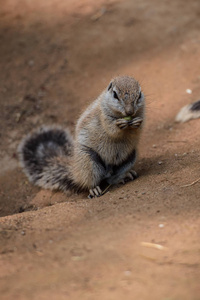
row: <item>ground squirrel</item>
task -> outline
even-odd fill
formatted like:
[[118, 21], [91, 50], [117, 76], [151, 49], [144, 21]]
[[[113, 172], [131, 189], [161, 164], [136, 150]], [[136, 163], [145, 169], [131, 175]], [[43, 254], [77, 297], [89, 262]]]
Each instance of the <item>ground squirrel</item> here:
[[52, 189], [82, 191], [89, 191], [89, 197], [97, 197], [103, 194], [103, 186], [115, 184], [129, 180], [133, 180], [137, 175], [133, 168], [136, 160], [137, 148], [143, 125], [145, 106], [145, 98], [138, 81], [131, 77], [127, 76], [120, 76], [113, 79], [108, 86], [100, 95], [82, 114], [77, 122], [74, 140], [68, 131], [57, 126], [51, 127], [43, 127], [27, 136], [21, 143], [18, 150], [21, 163], [24, 170], [30, 181], [41, 187]]

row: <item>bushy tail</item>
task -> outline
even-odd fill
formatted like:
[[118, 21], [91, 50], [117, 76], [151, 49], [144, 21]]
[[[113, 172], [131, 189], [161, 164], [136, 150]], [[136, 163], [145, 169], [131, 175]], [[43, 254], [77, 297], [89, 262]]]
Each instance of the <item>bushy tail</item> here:
[[184, 122], [188, 121], [192, 119], [200, 118], [200, 100], [197, 101], [191, 104], [185, 106], [180, 110], [175, 119], [177, 123], [178, 122]]
[[30, 181], [39, 186], [44, 188], [66, 190], [70, 189], [74, 190], [78, 190], [78, 188], [74, 182], [71, 175], [70, 168], [71, 158], [73, 150], [73, 140], [71, 136], [68, 131], [63, 129], [59, 127], [43, 127], [27, 136], [21, 143], [18, 148], [18, 151], [21, 164], [25, 173], [28, 177]]

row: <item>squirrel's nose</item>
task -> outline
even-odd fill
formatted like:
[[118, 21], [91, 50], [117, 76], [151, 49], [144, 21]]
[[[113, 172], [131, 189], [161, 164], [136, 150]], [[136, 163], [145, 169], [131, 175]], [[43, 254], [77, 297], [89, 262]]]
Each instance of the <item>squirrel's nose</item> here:
[[134, 110], [133, 106], [129, 106], [131, 107], [126, 107], [125, 111], [128, 116], [134, 115]]

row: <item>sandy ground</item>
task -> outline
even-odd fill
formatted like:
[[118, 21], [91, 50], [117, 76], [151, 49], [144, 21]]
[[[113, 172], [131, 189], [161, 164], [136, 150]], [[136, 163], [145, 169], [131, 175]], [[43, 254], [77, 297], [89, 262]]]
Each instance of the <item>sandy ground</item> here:
[[[185, 187], [200, 177], [200, 142], [199, 135], [200, 121], [196, 120], [183, 124], [176, 124], [173, 119], [182, 106], [200, 98], [200, 4], [198, 0], [177, 0], [173, 1], [145, 0], [125, 1], [37, 0], [33, 1], [23, 0], [0, 0], [0, 7], [0, 155], [0, 299], [82, 299], [95, 300], [102, 299], [195, 300], [200, 299], [200, 204], [200, 182]], [[136, 181], [113, 188], [101, 198], [89, 200], [85, 195], [68, 195], [42, 190], [29, 184], [18, 163], [16, 149], [20, 139], [32, 129], [43, 124], [57, 123], [70, 127], [72, 131], [75, 123], [81, 112], [107, 85], [112, 77], [122, 74], [132, 75], [139, 80], [146, 96], [147, 107], [145, 128], [140, 145], [140, 155], [136, 168], [140, 176]], [[161, 248], [151, 248], [152, 244], [160, 244]], [[187, 94], [185, 89], [191, 89], [193, 94]]]

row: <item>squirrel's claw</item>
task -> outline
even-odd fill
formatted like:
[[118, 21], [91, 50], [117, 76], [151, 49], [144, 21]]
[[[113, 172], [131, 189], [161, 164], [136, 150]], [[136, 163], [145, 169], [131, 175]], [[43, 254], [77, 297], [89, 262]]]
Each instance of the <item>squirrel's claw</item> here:
[[135, 118], [131, 120], [128, 122], [130, 127], [135, 128], [139, 128], [141, 125], [143, 121], [143, 119], [139, 117], [138, 117], [136, 118]]
[[124, 119], [118, 119], [116, 120], [116, 124], [120, 129], [124, 129], [128, 127], [129, 125], [128, 121]]
[[100, 187], [98, 186], [97, 186], [94, 188], [89, 190], [89, 193], [88, 198], [91, 198], [89, 199], [96, 197], [98, 197], [102, 195], [102, 191]]
[[127, 173], [126, 173], [123, 179], [121, 179], [119, 183], [121, 184], [125, 184], [126, 182], [135, 180], [138, 176], [136, 172], [137, 171], [131, 170]]
[[133, 180], [137, 178], [138, 176], [136, 172], [137, 171], [132, 170], [130, 171], [126, 174], [126, 178], [130, 178], [128, 179]]
[[137, 128], [139, 128], [141, 125], [143, 121], [144, 120], [140, 117], [137, 117], [133, 119], [129, 121], [130, 120], [122, 119], [124, 118], [118, 119], [116, 120], [116, 124], [120, 129], [124, 129], [128, 127]]

